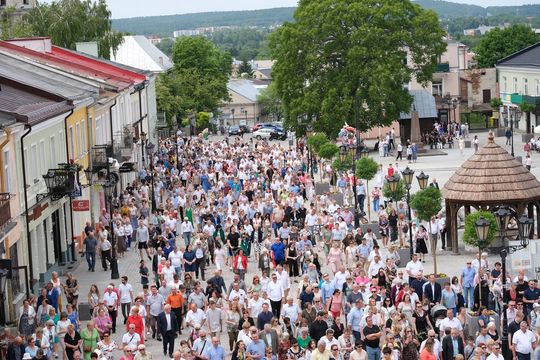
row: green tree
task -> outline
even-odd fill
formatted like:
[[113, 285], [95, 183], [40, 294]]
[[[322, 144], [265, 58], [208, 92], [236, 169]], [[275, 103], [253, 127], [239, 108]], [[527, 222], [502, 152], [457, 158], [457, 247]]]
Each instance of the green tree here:
[[243, 60], [238, 69], [238, 73], [240, 77], [246, 76], [250, 79], [253, 75], [253, 70], [250, 64], [247, 60]]
[[357, 178], [366, 180], [367, 195], [366, 196], [367, 200], [368, 218], [370, 218], [370, 198], [369, 185], [369, 181], [373, 179], [377, 173], [379, 167], [377, 162], [370, 157], [360, 158], [362, 159], [357, 160], [356, 165], [356, 176]]
[[328, 142], [322, 145], [321, 145], [317, 153], [321, 158], [325, 159], [330, 160], [336, 156], [339, 152], [339, 149], [335, 144]]
[[317, 154], [319, 150], [322, 145], [328, 143], [329, 141], [325, 133], [315, 133], [314, 134], [308, 137], [307, 142], [308, 146]]
[[16, 10], [15, 6], [10, 6], [1, 11], [0, 12], [0, 40], [4, 40], [14, 38], [30, 37], [33, 35], [31, 27], [22, 21], [16, 21], [14, 14]]
[[[285, 108], [286, 120], [291, 128], [296, 129], [300, 126], [295, 120], [301, 115], [316, 116], [315, 129], [334, 136], [346, 121], [353, 119], [356, 109], [360, 118], [359, 130], [364, 131], [375, 126], [390, 124], [403, 111], [409, 111], [412, 99], [403, 84], [408, 83], [414, 75], [421, 83], [426, 83], [435, 71], [438, 58], [445, 50], [444, 33], [439, 25], [437, 16], [434, 12], [424, 9], [408, 0], [322, 0], [318, 1], [301, 1], [295, 12], [295, 22], [286, 23], [270, 35], [269, 45], [275, 62], [272, 75]], [[407, 48], [414, 64], [407, 64]]]
[[395, 190], [391, 191], [388, 181], [387, 183], [386, 181], [383, 187], [383, 195], [387, 198], [391, 199], [395, 202], [402, 200], [406, 195], [406, 188], [403, 180], [401, 179], [400, 179], [396, 186]]
[[351, 155], [347, 155], [343, 161], [338, 157], [332, 163], [332, 169], [337, 172], [347, 171], [348, 170], [352, 168], [353, 163], [353, 159]]
[[216, 112], [221, 104], [229, 100], [227, 84], [231, 69], [232, 60], [230, 55], [217, 49], [213, 43], [202, 37], [185, 37], [177, 40], [173, 49], [174, 68], [169, 72], [162, 75], [161, 83], [156, 87], [158, 110], [167, 112], [167, 119], [176, 116], [179, 121], [201, 112]]
[[197, 114], [196, 121], [196, 127], [198, 132], [210, 127], [210, 117], [208, 112], [200, 112]]
[[[494, 239], [498, 229], [497, 225], [497, 221], [495, 217], [491, 212], [485, 211], [477, 211], [466, 216], [465, 221], [463, 237], [463, 241], [467, 244], [471, 246], [476, 247], [480, 249], [484, 249], [488, 248]], [[477, 236], [476, 232], [475, 223], [482, 217], [490, 222], [490, 226], [485, 242], [480, 242]]]
[[175, 43], [174, 39], [168, 38], [164, 38], [155, 46], [157, 47], [164, 53], [168, 56], [171, 57], [172, 55], [174, 44]]
[[531, 133], [534, 129], [531, 129], [531, 114], [535, 109], [535, 105], [529, 103], [523, 102], [525, 103], [520, 104], [520, 110], [524, 113], [526, 114], [527, 134]]
[[[434, 187], [428, 187], [425, 189], [419, 191], [412, 195], [410, 205], [412, 209], [414, 209], [416, 215], [419, 220], [428, 222], [431, 234], [431, 218], [437, 215], [441, 209], [442, 198], [441, 191]], [[431, 251], [434, 263], [434, 272], [437, 276], [438, 273], [437, 268], [437, 260], [436, 255], [437, 245], [436, 241], [431, 241]]]
[[283, 108], [281, 99], [278, 94], [272, 82], [267, 88], [262, 90], [256, 99], [261, 107], [261, 111], [262, 115], [271, 116], [274, 121], [281, 121], [283, 117]]
[[494, 67], [498, 61], [514, 53], [540, 41], [540, 38], [529, 25], [518, 24], [502, 30], [498, 28], [492, 30], [482, 37], [476, 49], [476, 58], [479, 68], [485, 68]]
[[107, 59], [111, 58], [111, 52], [115, 52], [123, 41], [122, 33], [112, 30], [111, 13], [105, 0], [94, 1], [90, 0], [54, 0], [50, 3], [37, 2], [35, 7], [26, 14], [23, 19], [25, 26], [29, 27], [34, 36], [50, 36], [53, 44], [74, 50], [77, 42], [97, 41], [99, 48], [99, 56]]

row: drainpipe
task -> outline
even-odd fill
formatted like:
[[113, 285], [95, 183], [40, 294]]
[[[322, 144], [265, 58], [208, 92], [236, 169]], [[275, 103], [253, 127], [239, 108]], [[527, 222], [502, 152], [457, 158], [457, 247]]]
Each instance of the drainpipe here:
[[[113, 117], [112, 108], [116, 106], [117, 105], [117, 101], [115, 97], [114, 102], [115, 103], [111, 105], [109, 109], [110, 119], [110, 131], [111, 141], [111, 145], [112, 147], [114, 143], [113, 130]], [[113, 147], [113, 151], [114, 153], [114, 149]]]
[[[6, 139], [1, 143], [0, 144], [0, 150], [10, 141], [11, 131], [11, 129], [9, 128], [2, 128], [2, 129], [6, 134]], [[3, 169], [4, 167], [4, 159], [1, 153], [0, 156], [0, 169]], [[7, 188], [7, 186], [4, 186], [5, 179], [4, 178], [2, 183], [0, 183], [0, 187], [2, 190], [2, 192], [4, 192], [3, 190]]]
[[[139, 118], [141, 122], [140, 125], [141, 133], [143, 132], [143, 128], [142, 117], [143, 119], [142, 110], [142, 92], [141, 94], [142, 89], [140, 89], [138, 90], [139, 98], [139, 110], [140, 116]], [[144, 149], [145, 145], [141, 140], [141, 154], [142, 156], [141, 163], [144, 168], [145, 163], [144, 154]], [[148, 140], [149, 135], [147, 132], [147, 136], [146, 139]], [[148, 126], [148, 130], [149, 132], [149, 128]]]
[[[88, 145], [88, 159], [89, 157], [88, 166], [91, 170], [93, 166], [93, 157], [92, 146], [89, 146], [94, 143], [93, 141], [93, 131], [92, 133], [93, 123], [94, 120], [89, 114], [88, 105], [87, 108], [87, 113], [89, 116], [87, 118], [87, 123]], [[93, 185], [90, 185], [88, 190], [89, 194], [89, 204], [90, 220], [92, 224], [94, 223], [93, 200], [94, 196], [93, 191]], [[87, 182], [90, 183], [90, 179], [87, 179]], [[81, 193], [82, 195], [82, 188]]]
[[31, 124], [26, 124], [24, 128], [28, 130], [21, 136], [20, 144], [21, 148], [22, 167], [23, 177], [23, 185], [25, 208], [25, 217], [26, 227], [27, 243], [29, 259], [29, 267], [30, 275], [27, 287], [28, 290], [33, 293], [32, 285], [34, 281], [33, 264], [31, 242], [31, 236], [29, 228], [30, 219], [29, 214], [28, 195], [26, 177], [26, 162], [24, 154], [24, 139], [32, 130]]
[[[71, 262], [74, 263], [76, 259], [75, 252], [74, 232], [73, 213], [73, 211], [72, 202], [70, 198], [69, 202], [70, 216], [71, 239]], [[69, 147], [68, 142], [69, 144], [68, 137], [69, 133], [68, 132], [67, 119], [73, 114], [74, 110], [72, 109], [64, 119], [64, 128], [65, 136], [66, 142], [65, 140], [66, 154], [66, 163], [69, 163]]]

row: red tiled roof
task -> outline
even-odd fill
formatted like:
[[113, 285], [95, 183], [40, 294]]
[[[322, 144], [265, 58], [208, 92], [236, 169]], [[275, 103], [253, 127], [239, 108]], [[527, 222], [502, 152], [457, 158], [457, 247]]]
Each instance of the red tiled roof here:
[[129, 71], [89, 57], [57, 47], [53, 47], [52, 52], [45, 53], [29, 49], [4, 41], [0, 41], [0, 51], [4, 51], [13, 54], [30, 59], [39, 63], [47, 65], [57, 69], [83, 77], [100, 80], [120, 90], [123, 90], [133, 85], [138, 84], [146, 80], [146, 76], [133, 72]]

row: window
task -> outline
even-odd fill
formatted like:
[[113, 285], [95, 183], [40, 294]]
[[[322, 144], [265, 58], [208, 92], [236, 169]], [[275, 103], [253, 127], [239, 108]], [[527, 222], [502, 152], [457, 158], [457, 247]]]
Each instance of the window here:
[[77, 123], [76, 126], [76, 130], [75, 134], [77, 143], [77, 157], [78, 159], [81, 155], [81, 144], [82, 142], [80, 137], [81, 135], [80, 127], [80, 123]]
[[491, 101], [491, 90], [489, 89], [484, 89], [483, 92], [483, 103], [486, 104], [490, 103]]
[[68, 156], [70, 159], [75, 158], [74, 137], [73, 127], [71, 125], [69, 128], [69, 140], [68, 138], [69, 144], [69, 148], [70, 154], [69, 152]]
[[50, 167], [53, 168], [55, 167], [57, 163], [56, 158], [56, 145], [55, 136], [51, 136], [50, 139]]
[[434, 80], [432, 83], [432, 95], [435, 96], [442, 96], [443, 94], [443, 85], [441, 80]]
[[47, 169], [46, 155], [45, 148], [45, 144], [44, 140], [41, 140], [39, 144], [39, 158], [40, 162], [39, 166], [39, 170], [38, 179], [39, 177], [39, 176], [46, 173]]
[[6, 6], [6, 0], [0, 0], [0, 6]]
[[505, 76], [503, 76], [503, 91], [506, 92], [507, 90], [507, 77]]
[[39, 173], [38, 154], [37, 145], [32, 143], [31, 148], [31, 159], [30, 159], [32, 167], [30, 170], [31, 174], [30, 178], [33, 184], [34, 182], [35, 184], [35, 180], [39, 180]]
[[518, 81], [517, 77], [514, 77], [513, 80], [513, 92], [516, 93], [518, 92]]
[[86, 147], [87, 141], [86, 133], [87, 133], [85, 124], [86, 124], [84, 120], [81, 123], [81, 151], [80, 151], [82, 155], [86, 154], [87, 150], [87, 145]]
[[9, 193], [12, 193], [12, 189], [11, 176], [10, 177], [11, 172], [9, 168], [10, 166], [9, 150], [4, 150], [3, 157], [4, 165], [3, 174], [5, 182], [5, 191]]
[[528, 95], [528, 80], [529, 79], [525, 78], [523, 80], [523, 87], [524, 95]]

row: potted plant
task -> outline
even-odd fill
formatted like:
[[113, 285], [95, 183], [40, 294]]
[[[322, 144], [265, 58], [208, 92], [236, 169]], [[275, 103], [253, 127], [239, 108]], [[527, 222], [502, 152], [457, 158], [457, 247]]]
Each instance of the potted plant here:
[[[411, 196], [411, 208], [414, 209], [416, 215], [419, 220], [428, 222], [429, 226], [429, 232], [431, 235], [431, 218], [437, 215], [442, 208], [441, 204], [442, 200], [441, 191], [434, 187], [427, 187], [426, 189], [418, 191], [418, 192]], [[437, 241], [431, 241], [431, 251], [434, 263], [434, 273], [437, 278], [440, 277], [437, 271], [437, 259], [436, 257]]]
[[370, 204], [370, 200], [369, 181], [373, 179], [377, 173], [379, 166], [377, 162], [369, 157], [359, 159], [356, 163], [356, 174], [355, 174], [357, 178], [366, 180], [366, 195], [367, 201], [368, 219], [371, 219], [370, 208], [371, 208]]

